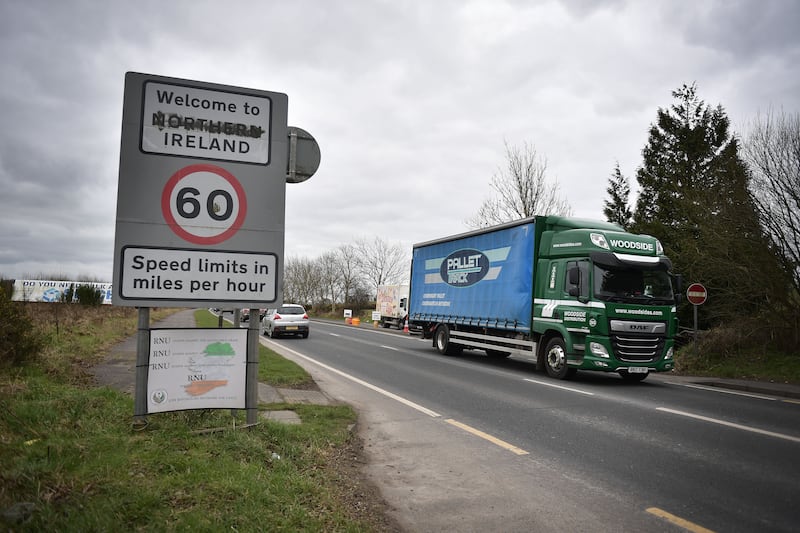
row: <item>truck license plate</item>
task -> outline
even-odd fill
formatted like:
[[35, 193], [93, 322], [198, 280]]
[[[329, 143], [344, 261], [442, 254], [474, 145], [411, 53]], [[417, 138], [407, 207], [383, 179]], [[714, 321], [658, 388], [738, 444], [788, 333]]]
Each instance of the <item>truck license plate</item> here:
[[626, 370], [631, 374], [647, 374], [650, 370], [646, 367], [630, 367]]

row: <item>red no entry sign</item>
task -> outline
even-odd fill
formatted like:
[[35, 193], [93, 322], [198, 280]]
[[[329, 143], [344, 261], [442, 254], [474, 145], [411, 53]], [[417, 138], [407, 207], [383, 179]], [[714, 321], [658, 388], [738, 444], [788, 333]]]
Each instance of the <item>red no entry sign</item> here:
[[689, 302], [694, 305], [701, 305], [706, 302], [707, 297], [707, 293], [706, 289], [702, 284], [698, 283], [693, 283], [688, 287], [687, 292], [687, 298]]

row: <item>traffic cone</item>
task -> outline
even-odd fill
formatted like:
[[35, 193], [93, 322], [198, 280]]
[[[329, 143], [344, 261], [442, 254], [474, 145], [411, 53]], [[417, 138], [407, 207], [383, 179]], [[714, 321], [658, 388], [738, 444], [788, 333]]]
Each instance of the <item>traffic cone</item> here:
[[405, 333], [409, 333], [408, 320], [407, 316], [404, 322], [403, 332]]

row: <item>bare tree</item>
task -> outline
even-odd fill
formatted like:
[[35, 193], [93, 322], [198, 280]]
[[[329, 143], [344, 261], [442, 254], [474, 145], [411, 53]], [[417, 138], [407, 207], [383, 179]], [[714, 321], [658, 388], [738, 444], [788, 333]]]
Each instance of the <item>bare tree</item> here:
[[317, 296], [320, 292], [321, 281], [318, 269], [314, 261], [306, 258], [287, 258], [284, 268], [284, 292], [283, 290], [284, 301], [300, 303], [306, 305], [313, 304]]
[[326, 299], [330, 302], [332, 314], [336, 309], [336, 303], [341, 293], [341, 282], [342, 278], [340, 268], [338, 262], [338, 257], [336, 252], [330, 251], [319, 257], [315, 262], [315, 266], [318, 272], [319, 280], [320, 302], [323, 303]]
[[407, 279], [409, 262], [406, 253], [399, 244], [390, 244], [380, 237], [375, 237], [371, 240], [363, 238], [358, 239], [354, 245], [357, 251], [358, 270], [376, 292], [378, 286], [385, 284], [396, 284]]
[[752, 171], [751, 190], [758, 208], [760, 221], [770, 239], [775, 250], [787, 273], [792, 279], [795, 295], [800, 294], [800, 114], [788, 115], [783, 112], [775, 114], [771, 111], [764, 115], [758, 115], [752, 123], [744, 142], [743, 151]]
[[534, 146], [525, 141], [522, 147], [510, 145], [504, 140], [506, 155], [506, 167], [499, 169], [492, 177], [490, 185], [494, 192], [493, 196], [484, 201], [477, 214], [464, 222], [471, 228], [480, 228], [537, 215], [569, 215], [573, 212], [567, 201], [560, 196], [557, 179], [550, 183], [547, 177], [547, 163], [545, 158], [539, 156]]
[[336, 262], [338, 267], [341, 280], [342, 295], [345, 303], [349, 302], [351, 296], [359, 285], [358, 268], [358, 251], [354, 245], [350, 244], [342, 244], [335, 252], [337, 257]]

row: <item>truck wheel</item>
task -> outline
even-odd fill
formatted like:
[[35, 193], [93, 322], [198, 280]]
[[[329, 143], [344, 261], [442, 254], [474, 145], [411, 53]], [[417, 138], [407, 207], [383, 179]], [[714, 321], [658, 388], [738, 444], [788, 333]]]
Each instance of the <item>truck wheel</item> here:
[[460, 354], [461, 350], [460, 346], [451, 344], [449, 340], [450, 335], [449, 332], [449, 328], [445, 325], [440, 325], [435, 331], [433, 343], [438, 352], [444, 355], [451, 355], [451, 356]]
[[559, 337], [554, 337], [547, 343], [545, 351], [545, 366], [549, 376], [558, 379], [566, 379], [570, 373], [567, 364], [566, 350], [564, 341]]

